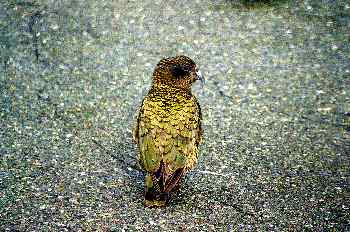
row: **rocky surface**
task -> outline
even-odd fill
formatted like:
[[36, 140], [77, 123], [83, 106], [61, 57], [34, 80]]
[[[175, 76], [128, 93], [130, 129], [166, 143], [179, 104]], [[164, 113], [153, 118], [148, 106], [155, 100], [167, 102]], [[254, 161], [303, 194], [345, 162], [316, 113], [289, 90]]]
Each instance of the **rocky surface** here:
[[[349, 168], [350, 134], [350, 66], [350, 4], [346, 1], [267, 1], [258, 3], [238, 1], [140, 1], [46, 0], [30, 1], [8, 0], [0, 4], [0, 156], [0, 229], [7, 231], [238, 231], [296, 231], [349, 230]], [[136, 148], [132, 142], [131, 133], [140, 102], [150, 85], [153, 68], [160, 58], [183, 54], [193, 58], [206, 76], [207, 83], [203, 89], [195, 85], [193, 91], [198, 97], [202, 106], [204, 130], [204, 142], [200, 148], [201, 156], [197, 168], [187, 176], [181, 189], [166, 209], [149, 209], [143, 207], [143, 175], [135, 167]]]

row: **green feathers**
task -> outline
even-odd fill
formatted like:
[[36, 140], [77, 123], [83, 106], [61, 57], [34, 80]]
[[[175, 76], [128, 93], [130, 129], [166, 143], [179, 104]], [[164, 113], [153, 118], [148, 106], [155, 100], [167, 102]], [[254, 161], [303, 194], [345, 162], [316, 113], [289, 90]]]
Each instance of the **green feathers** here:
[[156, 207], [165, 206], [169, 198], [169, 193], [178, 186], [183, 175], [188, 171], [194, 167], [197, 162], [198, 152], [198, 146], [201, 140], [202, 135], [201, 122], [201, 111], [197, 100], [191, 93], [191, 86], [193, 82], [200, 78], [197, 76], [198, 70], [194, 62], [187, 57], [181, 56], [161, 60], [157, 66], [153, 76], [153, 84], [148, 94], [144, 99], [139, 112], [137, 124], [134, 131], [134, 137], [139, 149], [139, 161], [140, 165], [147, 174], [145, 182], [145, 205], [151, 207]]

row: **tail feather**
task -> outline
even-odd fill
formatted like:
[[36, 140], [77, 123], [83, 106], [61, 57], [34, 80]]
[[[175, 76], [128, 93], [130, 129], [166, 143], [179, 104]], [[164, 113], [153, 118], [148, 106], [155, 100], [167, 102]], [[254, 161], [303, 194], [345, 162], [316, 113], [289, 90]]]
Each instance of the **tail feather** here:
[[180, 181], [184, 173], [184, 172], [183, 168], [176, 170], [175, 172], [166, 183], [165, 186], [164, 190], [165, 192], [169, 192], [171, 191], [180, 184]]
[[165, 166], [162, 161], [159, 170], [155, 173], [151, 174], [147, 174], [145, 182], [145, 205], [149, 207], [164, 207], [168, 203], [171, 191], [178, 187], [181, 179], [184, 173], [184, 169], [182, 168], [175, 171], [170, 177], [166, 178], [167, 174], [165, 170]]

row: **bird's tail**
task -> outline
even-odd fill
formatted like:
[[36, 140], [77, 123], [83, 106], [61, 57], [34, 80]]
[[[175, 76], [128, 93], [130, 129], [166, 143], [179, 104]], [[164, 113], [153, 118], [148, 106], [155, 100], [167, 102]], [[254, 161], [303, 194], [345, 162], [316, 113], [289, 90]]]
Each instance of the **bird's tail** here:
[[177, 170], [171, 175], [167, 179], [167, 174], [165, 170], [165, 166], [163, 162], [162, 162], [159, 169], [156, 173], [147, 174], [145, 181], [145, 205], [148, 207], [165, 207], [169, 200], [170, 196], [170, 192], [178, 187], [179, 187], [180, 181], [184, 173], [183, 167]]

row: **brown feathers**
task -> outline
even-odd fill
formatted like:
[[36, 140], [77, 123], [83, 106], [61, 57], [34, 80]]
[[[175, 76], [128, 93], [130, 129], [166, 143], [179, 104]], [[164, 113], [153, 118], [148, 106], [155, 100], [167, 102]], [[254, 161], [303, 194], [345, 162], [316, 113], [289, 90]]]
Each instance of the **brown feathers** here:
[[146, 173], [145, 188], [145, 202], [146, 206], [154, 207], [165, 206], [171, 191], [178, 186], [183, 175], [188, 171], [194, 167], [197, 162], [198, 152], [198, 146], [201, 140], [202, 135], [201, 122], [201, 113], [199, 104], [196, 98], [191, 94], [191, 84], [197, 80], [204, 80], [194, 62], [189, 58], [185, 56], [179, 56], [170, 58], [162, 59], [157, 65], [153, 75], [153, 84], [149, 92], [142, 102], [134, 134], [134, 138], [139, 147], [139, 162], [141, 166]]

